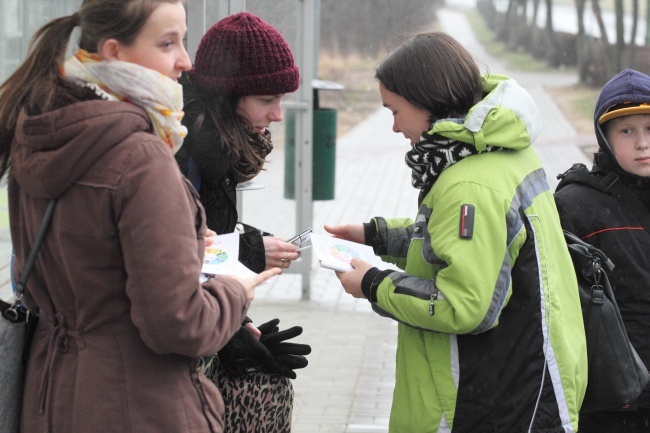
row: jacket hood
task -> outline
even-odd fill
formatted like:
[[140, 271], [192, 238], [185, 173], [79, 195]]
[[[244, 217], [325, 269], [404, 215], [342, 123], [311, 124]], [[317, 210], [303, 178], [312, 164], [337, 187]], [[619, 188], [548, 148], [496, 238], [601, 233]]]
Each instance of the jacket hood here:
[[82, 177], [100, 158], [134, 132], [151, 130], [150, 122], [145, 111], [133, 104], [122, 102], [112, 102], [101, 100], [93, 100], [76, 103], [41, 115], [30, 116], [23, 110], [19, 116], [12, 146], [11, 161], [11, 172], [19, 186], [28, 194], [37, 198], [50, 199], [57, 198]]
[[445, 137], [474, 145], [476, 149], [480, 151], [485, 150], [487, 145], [520, 150], [530, 146], [539, 135], [542, 127], [541, 121], [537, 107], [530, 94], [509, 77], [501, 75], [486, 75], [484, 79], [483, 90], [486, 96], [470, 110], [465, 118], [453, 119], [440, 119], [433, 124], [429, 134], [438, 134]]
[[596, 103], [594, 118], [595, 130], [599, 147], [605, 155], [615, 167], [614, 169], [617, 173], [626, 175], [625, 172], [617, 163], [610, 146], [605, 136], [602, 125], [599, 125], [598, 120], [609, 108], [622, 103], [635, 103], [650, 102], [650, 77], [644, 74], [634, 70], [626, 69], [615, 76], [603, 86]]

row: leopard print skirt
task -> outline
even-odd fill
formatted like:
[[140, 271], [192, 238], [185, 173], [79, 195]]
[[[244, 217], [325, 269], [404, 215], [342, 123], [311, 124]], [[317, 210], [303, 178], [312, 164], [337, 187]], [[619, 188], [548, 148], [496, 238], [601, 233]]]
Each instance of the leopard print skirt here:
[[217, 385], [223, 397], [225, 408], [224, 422], [225, 426], [224, 433], [289, 433], [291, 430], [292, 412], [294, 392], [290, 379], [283, 376], [261, 372], [251, 373], [233, 378], [215, 357], [213, 361], [213, 365], [207, 376]]

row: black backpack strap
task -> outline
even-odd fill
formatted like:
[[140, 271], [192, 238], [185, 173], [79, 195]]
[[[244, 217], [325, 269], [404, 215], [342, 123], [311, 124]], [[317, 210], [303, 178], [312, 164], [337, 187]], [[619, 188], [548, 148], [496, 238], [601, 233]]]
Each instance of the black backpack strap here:
[[25, 263], [20, 279], [16, 285], [16, 295], [19, 300], [21, 298], [28, 280], [38, 252], [40, 248], [45, 235], [48, 229], [57, 199], [52, 199], [49, 203], [33, 244]]
[[610, 172], [604, 177], [599, 178], [602, 186], [611, 194], [621, 202], [624, 206], [644, 228], [650, 235], [650, 214], [646, 210], [647, 206], [641, 202], [641, 200], [632, 193], [615, 172]]

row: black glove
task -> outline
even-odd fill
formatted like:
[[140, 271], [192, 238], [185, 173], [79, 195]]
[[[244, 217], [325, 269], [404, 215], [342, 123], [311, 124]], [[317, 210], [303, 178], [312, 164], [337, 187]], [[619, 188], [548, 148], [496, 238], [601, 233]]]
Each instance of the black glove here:
[[305, 356], [311, 353], [311, 348], [308, 344], [286, 343], [285, 341], [302, 334], [303, 329], [299, 325], [280, 332], [278, 325], [280, 320], [276, 318], [257, 327], [261, 333], [260, 341], [270, 352], [273, 356], [275, 365], [272, 372], [268, 366], [264, 369], [269, 372], [283, 375], [292, 379], [296, 379], [295, 369], [304, 368], [308, 365], [308, 361]]
[[219, 360], [232, 376], [238, 376], [262, 370], [268, 373], [281, 375], [293, 379], [297, 376], [292, 370], [296, 368], [304, 368], [307, 364], [307, 360], [303, 355], [309, 354], [311, 350], [310, 346], [302, 344], [282, 343], [283, 341], [301, 334], [303, 328], [295, 327], [279, 333], [277, 325], [280, 319], [275, 319], [260, 326], [260, 330], [263, 334], [258, 342], [251, 333], [244, 325], [218, 353]]
[[271, 352], [259, 341], [255, 339], [251, 331], [242, 325], [237, 332], [218, 353], [219, 360], [231, 376], [240, 376], [249, 373], [260, 371], [264, 365], [274, 362]]

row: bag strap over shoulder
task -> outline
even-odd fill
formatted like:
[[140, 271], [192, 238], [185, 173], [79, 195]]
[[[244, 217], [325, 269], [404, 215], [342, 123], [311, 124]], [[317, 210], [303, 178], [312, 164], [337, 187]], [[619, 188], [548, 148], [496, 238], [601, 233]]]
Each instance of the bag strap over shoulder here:
[[16, 295], [17, 299], [21, 298], [23, 294], [33, 266], [38, 252], [42, 244], [45, 235], [49, 227], [49, 225], [57, 199], [52, 199], [49, 203], [42, 221], [31, 249], [27, 258], [20, 278], [16, 285]]

